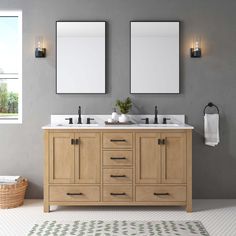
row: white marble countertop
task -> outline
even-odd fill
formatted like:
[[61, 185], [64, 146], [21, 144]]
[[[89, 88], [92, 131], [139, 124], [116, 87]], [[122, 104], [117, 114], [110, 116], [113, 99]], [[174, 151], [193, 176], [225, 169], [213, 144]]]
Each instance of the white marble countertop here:
[[94, 126], [96, 125], [75, 125], [77, 124], [71, 125], [61, 125], [49, 124], [41, 128], [46, 130], [49, 129], [95, 129], [93, 130], [102, 129], [194, 129], [194, 127], [186, 124], [170, 125], [172, 124], [164, 125], [165, 124], [153, 125], [152, 124], [146, 125], [137, 124], [127, 125], [101, 125], [101, 124]]
[[[135, 129], [133, 130], [140, 129], [149, 129], [147, 130], [154, 129], [194, 129], [194, 127], [185, 123], [185, 115], [158, 115], [158, 120], [160, 124], [154, 124], [153, 125], [154, 115], [129, 115], [129, 119], [135, 124], [125, 125], [107, 125], [104, 123], [111, 115], [82, 115], [82, 125], [77, 124], [78, 115], [51, 115], [51, 124], [46, 125], [41, 128], [45, 130], [56, 129], [91, 129], [95, 130], [108, 129], [123, 129], [121, 130], [128, 129]], [[141, 123], [143, 118], [149, 117], [150, 124], [145, 124]], [[90, 125], [86, 124], [86, 119], [89, 117], [94, 119]], [[161, 124], [164, 117], [170, 119], [167, 124]], [[68, 124], [68, 121], [64, 119], [70, 117], [73, 119], [73, 124]]]

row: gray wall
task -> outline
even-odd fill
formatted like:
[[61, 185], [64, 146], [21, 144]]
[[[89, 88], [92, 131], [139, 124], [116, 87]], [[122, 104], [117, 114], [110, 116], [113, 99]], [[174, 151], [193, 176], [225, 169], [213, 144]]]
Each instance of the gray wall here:
[[[154, 104], [158, 105], [160, 113], [187, 114], [188, 122], [195, 127], [193, 138], [193, 193], [195, 198], [236, 198], [236, 112], [235, 108], [236, 94], [236, 58], [235, 47], [236, 29], [235, 0], [229, 0], [225, 1], [217, 0], [77, 0], [0, 0], [0, 10], [23, 9], [23, 125], [0, 125], [0, 175], [15, 174], [26, 176], [30, 181], [28, 197], [35, 198], [42, 197], [43, 169], [43, 139], [41, 126], [48, 123], [50, 114], [59, 114], [76, 113], [78, 105], [82, 105], [83, 113], [99, 114], [110, 113], [116, 99], [130, 96], [135, 104], [133, 113], [154, 113]], [[55, 95], [55, 20], [108, 20], [108, 95]], [[178, 20], [182, 21], [181, 30], [181, 95], [129, 95], [129, 20]], [[218, 104], [221, 111], [221, 143], [215, 148], [203, 146], [203, 108], [208, 101]], [[188, 54], [192, 36], [195, 32], [203, 37], [203, 57], [199, 59], [191, 59]], [[34, 59], [34, 43], [36, 35], [43, 35], [47, 42], [47, 59]]]

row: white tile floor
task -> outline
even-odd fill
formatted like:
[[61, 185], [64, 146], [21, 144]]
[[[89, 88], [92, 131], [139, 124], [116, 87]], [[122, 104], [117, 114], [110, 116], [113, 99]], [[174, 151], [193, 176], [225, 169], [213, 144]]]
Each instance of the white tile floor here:
[[53, 212], [47, 213], [43, 213], [42, 200], [26, 200], [24, 206], [18, 208], [5, 210], [0, 210], [0, 236], [26, 236], [29, 231], [35, 223], [39, 223], [45, 220], [57, 220], [59, 219], [67, 221], [80, 220], [96, 220], [100, 219], [107, 220], [177, 220], [200, 220], [204, 225], [211, 236], [236, 236], [236, 200], [194, 200], [193, 205], [193, 213], [186, 213], [184, 209], [179, 207], [53, 207]]

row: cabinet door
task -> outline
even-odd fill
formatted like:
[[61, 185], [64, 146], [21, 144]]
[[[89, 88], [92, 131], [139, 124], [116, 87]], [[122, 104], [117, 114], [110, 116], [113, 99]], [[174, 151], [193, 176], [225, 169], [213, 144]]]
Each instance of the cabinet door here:
[[165, 144], [161, 145], [162, 159], [162, 183], [186, 183], [186, 134], [184, 133], [178, 132], [174, 132], [172, 133], [164, 133], [161, 135], [161, 139], [164, 139]]
[[81, 133], [75, 135], [75, 139], [78, 139], [78, 145], [75, 145], [75, 182], [78, 183], [100, 183], [100, 171], [101, 173], [100, 164], [100, 155], [101, 151], [100, 144], [100, 134], [98, 133]]
[[158, 144], [158, 139], [160, 138], [160, 134], [156, 133], [140, 133], [136, 134], [136, 182], [139, 183], [160, 183], [161, 177], [161, 165], [160, 148], [160, 144]]
[[74, 145], [72, 145], [71, 141], [74, 137], [74, 133], [51, 133], [49, 137], [49, 169], [50, 183], [73, 183], [74, 181]]

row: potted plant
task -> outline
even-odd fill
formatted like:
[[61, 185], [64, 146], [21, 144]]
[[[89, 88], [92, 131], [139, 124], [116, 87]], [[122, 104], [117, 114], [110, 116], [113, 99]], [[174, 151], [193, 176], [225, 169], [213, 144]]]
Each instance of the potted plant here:
[[132, 102], [130, 98], [129, 97], [127, 98], [123, 101], [119, 100], [116, 101], [116, 106], [118, 106], [121, 113], [121, 116], [119, 118], [119, 122], [123, 123], [128, 121], [128, 118], [126, 114], [128, 113], [132, 106]]

